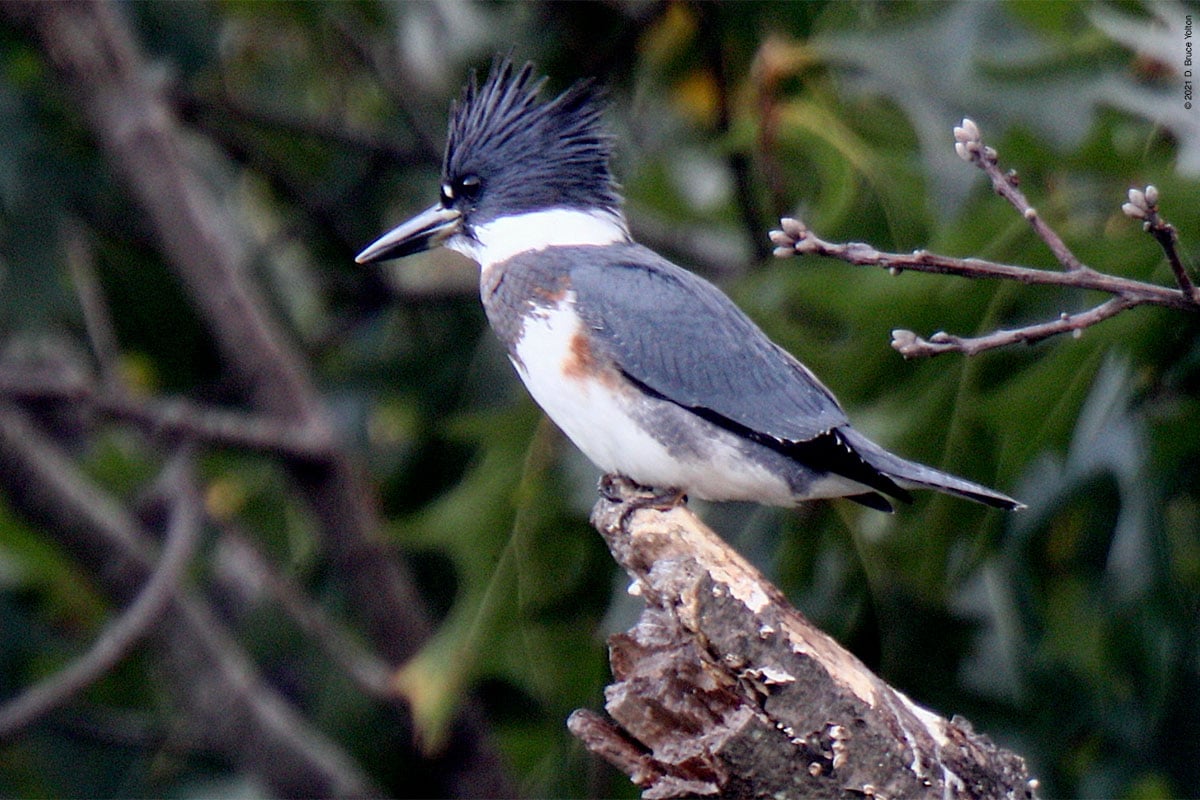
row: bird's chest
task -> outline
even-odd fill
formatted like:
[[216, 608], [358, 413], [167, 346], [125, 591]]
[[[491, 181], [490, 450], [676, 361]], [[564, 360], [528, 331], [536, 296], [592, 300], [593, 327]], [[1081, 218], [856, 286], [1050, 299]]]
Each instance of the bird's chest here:
[[564, 433], [602, 470], [628, 472], [639, 463], [666, 463], [672, 460], [666, 448], [647, 427], [645, 397], [622, 374], [593, 338], [594, 332], [577, 313], [576, 297], [565, 274], [533, 274], [527, 272], [483, 277], [482, 296], [490, 324], [506, 346], [509, 356], [531, 396]]

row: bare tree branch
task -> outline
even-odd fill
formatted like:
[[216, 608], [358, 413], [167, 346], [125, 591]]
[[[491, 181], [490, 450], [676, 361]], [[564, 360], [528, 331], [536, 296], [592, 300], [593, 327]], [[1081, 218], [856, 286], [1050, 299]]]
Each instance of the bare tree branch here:
[[[250, 659], [203, 601], [173, 580], [171, 599], [156, 628], [156, 638], [176, 659], [169, 686], [196, 723], [179, 732], [220, 753], [262, 778], [280, 795], [368, 796], [381, 793], [339, 748], [309, 724], [287, 700], [262, 680]], [[0, 402], [0, 483], [17, 509], [48, 526], [82, 563], [91, 564], [103, 588], [118, 600], [133, 599], [150, 580], [158, 558], [153, 537], [120, 502], [88, 480], [70, 458], [21, 410]]]
[[615, 724], [590, 711], [575, 711], [568, 725], [588, 748], [624, 771], [643, 789], [643, 798], [728, 797], [1032, 798], [1038, 786], [1020, 757], [996, 746], [958, 717], [948, 720], [920, 706], [891, 687], [789, 605], [781, 592], [683, 506], [658, 510], [638, 490], [619, 479], [610, 484], [616, 491], [598, 502], [591, 517], [618, 562], [634, 580], [631, 592], [644, 598], [645, 608], [635, 628], [610, 638], [610, 659], [616, 681], [606, 689], [606, 708]]
[[134, 397], [119, 386], [100, 387], [76, 372], [68, 374], [56, 369], [34, 369], [0, 366], [0, 396], [19, 402], [67, 402], [90, 412], [135, 425], [148, 435], [187, 439], [203, 444], [236, 447], [299, 459], [321, 459], [329, 457], [334, 448], [328, 428], [308, 425], [302, 420], [296, 423], [274, 417], [202, 405], [179, 398]]
[[1086, 328], [1139, 305], [1156, 305], [1183, 311], [1200, 312], [1200, 291], [1193, 285], [1179, 257], [1176, 230], [1158, 215], [1158, 192], [1153, 186], [1129, 191], [1130, 200], [1121, 207], [1127, 215], [1145, 220], [1144, 228], [1161, 244], [1177, 280], [1177, 289], [1099, 272], [1083, 264], [1040, 216], [1017, 187], [1016, 173], [1000, 171], [996, 150], [984, 145], [977, 125], [967, 118], [954, 130], [956, 151], [963, 159], [981, 168], [989, 177], [995, 190], [1019, 210], [1064, 268], [1060, 271], [1017, 266], [975, 258], [958, 258], [918, 250], [907, 254], [882, 252], [865, 243], [836, 244], [821, 239], [799, 219], [783, 218], [780, 229], [769, 232], [778, 258], [816, 254], [858, 265], [883, 267], [896, 276], [907, 270], [975, 278], [1003, 279], [1029, 284], [1061, 286], [1108, 293], [1115, 297], [1082, 313], [1062, 314], [1055, 320], [970, 338], [939, 332], [926, 339], [906, 329], [893, 330], [892, 346], [906, 358], [927, 357], [955, 351], [968, 355], [1020, 342], [1031, 343], [1065, 332], [1077, 336]]
[[980, 337], [962, 337], [939, 331], [925, 340], [909, 330], [897, 329], [892, 331], [892, 347], [907, 358], [925, 357], [948, 352], [959, 352], [969, 356], [989, 349], [1020, 343], [1030, 344], [1055, 335], [1069, 332], [1076, 336], [1080, 336], [1085, 328], [1116, 315], [1137, 304], [1123, 297], [1116, 297], [1087, 311], [1074, 314], [1062, 313], [1057, 320], [1006, 330], [1002, 329]]
[[[198, 161], [203, 155], [187, 145], [165, 84], [148, 65], [119, 6], [111, 2], [9, 0], [0, 4], [0, 11], [32, 37], [79, 109], [109, 162], [144, 212], [149, 227], [213, 337], [224, 364], [254, 410], [305, 430], [321, 430], [318, 441], [333, 440], [331, 417], [299, 352], [274, 319], [252, 278], [252, 252], [229, 208], [219, 202]], [[429, 635], [431, 625], [421, 599], [403, 567], [381, 540], [375, 500], [361, 465], [339, 448], [318, 459], [290, 459], [285, 462], [293, 481], [316, 515], [321, 546], [370, 640], [390, 663], [400, 663], [415, 654]], [[481, 715], [467, 704], [440, 768], [448, 793], [511, 794]], [[230, 736], [230, 743], [248, 744], [239, 736]]]
[[1184, 311], [1200, 311], [1200, 306], [1177, 289], [1099, 272], [1085, 266], [1071, 272], [1041, 269], [1007, 264], [976, 258], [959, 258], [918, 250], [908, 253], [882, 252], [865, 243], [854, 242], [843, 244], [830, 243], [820, 238], [799, 220], [787, 218], [782, 221], [782, 230], [771, 231], [771, 238], [777, 245], [775, 255], [784, 258], [794, 255], [819, 255], [838, 259], [856, 265], [881, 267], [897, 275], [908, 270], [927, 273], [945, 274], [977, 279], [1002, 279], [1033, 285], [1051, 285], [1098, 291], [1129, 298], [1137, 304], [1153, 304]]
[[237, 561], [240, 571], [252, 573], [257, 584], [325, 653], [336, 664], [367, 694], [381, 700], [394, 703], [401, 698], [392, 679], [394, 672], [389, 665], [367, 650], [308, 598], [292, 579], [281, 573], [262, 555], [249, 538], [227, 525], [222, 525], [220, 546], [230, 548], [230, 557]]
[[176, 453], [167, 467], [166, 481], [171, 484], [171, 518], [167, 528], [165, 545], [158, 563], [138, 595], [121, 616], [106, 626], [89, 650], [69, 665], [41, 683], [25, 689], [13, 700], [0, 707], [0, 742], [67, 702], [106, 673], [122, 659], [159, 619], [178, 590], [180, 579], [195, 550], [201, 528], [200, 500], [190, 477], [190, 453], [185, 449]]
[[114, 324], [109, 313], [100, 282], [95, 270], [94, 257], [90, 241], [77, 224], [68, 224], [65, 229], [65, 239], [68, 265], [80, 304], [92, 349], [100, 370], [102, 381], [109, 383], [116, 381], [120, 372], [120, 350]]
[[1080, 270], [1084, 266], [1057, 234], [1041, 217], [1019, 188], [1019, 182], [1015, 171], [1002, 172], [998, 165], [998, 155], [995, 149], [984, 144], [979, 128], [971, 119], [964, 119], [960, 126], [954, 127], [955, 151], [964, 160], [982, 169], [991, 181], [994, 191], [1005, 199], [1028, 221], [1035, 232], [1047, 245], [1056, 258], [1067, 271]]

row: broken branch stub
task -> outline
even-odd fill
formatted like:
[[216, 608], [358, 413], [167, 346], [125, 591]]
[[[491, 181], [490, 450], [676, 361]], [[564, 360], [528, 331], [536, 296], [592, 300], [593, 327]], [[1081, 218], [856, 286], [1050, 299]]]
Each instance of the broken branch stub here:
[[1034, 798], [1037, 786], [1021, 757], [1000, 748], [959, 719], [948, 720], [917, 705], [869, 671], [857, 658], [807, 621], [763, 576], [683, 506], [667, 510], [629, 507], [638, 498], [629, 486], [616, 499], [601, 498], [591, 516], [620, 565], [634, 578], [633, 589], [647, 604], [635, 628], [610, 638], [610, 659], [615, 681], [606, 689], [606, 708], [612, 722], [591, 711], [576, 711], [568, 724], [589, 749], [610, 761], [642, 787], [645, 799], [695, 796], [844, 798], [847, 794], [885, 798]]

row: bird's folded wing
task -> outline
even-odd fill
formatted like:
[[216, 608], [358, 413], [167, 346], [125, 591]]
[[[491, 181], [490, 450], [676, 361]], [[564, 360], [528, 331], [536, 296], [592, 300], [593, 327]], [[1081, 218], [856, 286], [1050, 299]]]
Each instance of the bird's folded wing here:
[[714, 420], [781, 443], [809, 441], [847, 423], [847, 417], [831, 393], [805, 366], [773, 342], [718, 288], [636, 244], [616, 247], [590, 248], [585, 257], [572, 258], [570, 276], [578, 313], [595, 333], [597, 343], [627, 376], [654, 393]]

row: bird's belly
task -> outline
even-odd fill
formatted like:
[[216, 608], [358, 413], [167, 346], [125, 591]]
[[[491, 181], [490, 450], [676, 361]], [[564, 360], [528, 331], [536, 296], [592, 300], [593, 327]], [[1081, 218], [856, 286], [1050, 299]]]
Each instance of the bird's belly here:
[[696, 497], [714, 500], [750, 500], [778, 505], [793, 505], [797, 500], [795, 489], [783, 475], [754, 457], [755, 446], [668, 401], [647, 395], [591, 350], [584, 327], [568, 303], [552, 308], [541, 308], [527, 318], [512, 360], [528, 390], [545, 412], [592, 462], [605, 472], [617, 472], [647, 486], [679, 488]]

